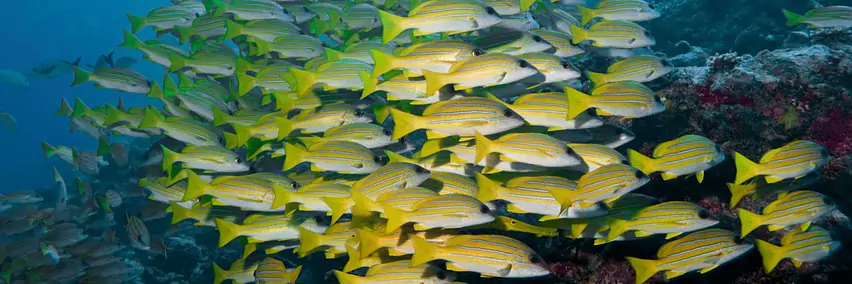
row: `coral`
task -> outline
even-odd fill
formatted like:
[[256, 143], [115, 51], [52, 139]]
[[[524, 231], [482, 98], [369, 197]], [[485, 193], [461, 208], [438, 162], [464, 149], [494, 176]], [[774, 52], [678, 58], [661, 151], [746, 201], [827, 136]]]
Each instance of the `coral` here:
[[621, 284], [634, 283], [635, 274], [629, 263], [625, 260], [606, 259], [594, 269], [593, 277], [591, 282], [602, 284]]

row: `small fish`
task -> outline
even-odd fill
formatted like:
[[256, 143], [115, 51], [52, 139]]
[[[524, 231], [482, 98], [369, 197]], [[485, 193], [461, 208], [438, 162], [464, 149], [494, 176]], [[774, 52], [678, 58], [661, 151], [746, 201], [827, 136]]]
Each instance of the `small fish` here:
[[828, 6], [812, 9], [802, 16], [787, 10], [783, 10], [784, 15], [787, 19], [786, 25], [789, 27], [795, 26], [801, 24], [808, 24], [809, 28], [838, 27], [848, 27], [852, 26], [852, 7], [844, 6]]
[[769, 151], [763, 155], [758, 163], [753, 162], [740, 153], [735, 152], [734, 159], [737, 169], [736, 178], [734, 184], [742, 184], [746, 181], [756, 176], [764, 176], [767, 183], [775, 183], [788, 178], [800, 178], [819, 169], [827, 163], [829, 158], [828, 152], [820, 145], [814, 142], [805, 140], [798, 140], [789, 143], [781, 147]]
[[87, 175], [97, 175], [100, 171], [103, 160], [95, 153], [86, 151], [82, 151], [72, 150], [73, 161], [73, 165], [81, 172]]
[[[325, 49], [326, 58], [319, 57], [314, 59], [330, 61], [344, 59], [353, 59], [376, 65], [375, 62], [371, 55], [374, 50], [389, 53], [393, 52], [399, 45], [394, 42], [386, 44], [382, 44], [380, 38], [375, 38], [373, 39], [369, 39], [346, 46], [341, 50], [336, 50], [328, 48]], [[308, 67], [308, 64], [306, 63], [305, 69], [313, 69]]]
[[58, 60], [48, 61], [40, 63], [35, 67], [31, 69], [31, 74], [35, 76], [46, 78], [54, 78], [73, 71], [73, 67], [79, 65], [81, 58], [78, 58], [73, 62], [62, 60]]
[[502, 185], [481, 174], [476, 173], [476, 181], [479, 188], [476, 198], [484, 202], [489, 202], [495, 200], [504, 200], [508, 202], [507, 211], [520, 214], [531, 213], [549, 216], [558, 216], [562, 218], [586, 218], [600, 216], [607, 213], [607, 205], [597, 204], [591, 204], [585, 207], [571, 206], [563, 210], [560, 204], [551, 192], [556, 191], [576, 191], [577, 183], [568, 179], [555, 176], [521, 177], [513, 178]]
[[0, 69], [0, 84], [4, 84], [12, 87], [21, 88], [25, 88], [29, 87], [29, 82], [26, 76], [20, 72], [15, 70], [7, 69]]
[[143, 58], [161, 65], [167, 68], [171, 67], [171, 62], [169, 59], [172, 55], [184, 58], [188, 58], [190, 55], [185, 51], [179, 48], [160, 42], [152, 40], [150, 41], [144, 42], [128, 31], [124, 31], [124, 40], [120, 47], [123, 48], [134, 49], [144, 52]]
[[575, 45], [571, 42], [571, 35], [560, 31], [549, 30], [545, 29], [535, 29], [530, 31], [532, 33], [541, 37], [553, 46], [555, 49], [554, 55], [561, 57], [571, 57], [585, 53], [585, 50], [579, 46]]
[[257, 243], [275, 240], [291, 240], [298, 239], [300, 234], [299, 228], [309, 230], [313, 232], [321, 233], [327, 229], [323, 226], [319, 225], [312, 219], [297, 218], [286, 217], [282, 215], [269, 215], [256, 214], [248, 216], [241, 226], [221, 219], [214, 220], [219, 233], [219, 247], [222, 247], [238, 236], [248, 236], [248, 243]]
[[240, 211], [233, 207], [214, 206], [206, 207], [203, 206], [199, 203], [197, 203], [190, 208], [186, 208], [176, 203], [171, 203], [170, 207], [172, 211], [172, 218], [171, 223], [176, 224], [187, 219], [192, 219], [196, 221], [195, 226], [205, 226], [216, 227], [215, 220], [220, 219], [233, 223], [236, 222]]
[[389, 205], [384, 205], [384, 211], [388, 218], [386, 229], [388, 233], [392, 232], [407, 223], [413, 222], [415, 230], [424, 230], [436, 228], [460, 228], [482, 224], [490, 222], [494, 220], [494, 216], [489, 207], [478, 200], [470, 196], [451, 194], [449, 195], [441, 195], [420, 201], [410, 211], [394, 208]]
[[639, 0], [606, 0], [598, 3], [594, 9], [588, 8], [581, 6], [577, 6], [581, 15], [581, 23], [585, 25], [594, 19], [599, 17], [607, 21], [629, 21], [636, 22], [652, 20], [660, 17], [660, 12], [654, 9], [654, 5], [650, 4], [645, 1]]
[[578, 165], [582, 163], [580, 157], [569, 147], [563, 142], [548, 135], [539, 133], [512, 133], [503, 135], [499, 138], [492, 141], [483, 135], [477, 132], [475, 138], [476, 152], [475, 162], [478, 163], [484, 159], [491, 153], [497, 153], [509, 160], [546, 167], [566, 167]]
[[267, 257], [259, 263], [254, 273], [255, 279], [258, 284], [290, 284], [295, 283], [299, 276], [302, 268], [302, 266], [298, 266], [295, 268], [286, 268], [283, 262], [271, 257]]
[[[229, 269], [225, 270], [220, 267], [214, 262], [212, 263], [214, 276], [213, 284], [218, 284], [231, 279], [233, 282], [244, 283], [255, 282], [255, 278], [254, 274], [260, 264], [256, 263], [249, 265], [242, 259], [238, 259], [232, 263]], [[217, 1], [221, 0], [214, 0]]]
[[513, 15], [528, 11], [532, 5], [537, 1], [533, 0], [483, 0], [483, 2], [493, 8], [499, 15], [504, 16]]
[[723, 264], [735, 259], [751, 250], [755, 246], [751, 244], [745, 244], [738, 241], [734, 233], [723, 229], [708, 229], [691, 233], [679, 239], [670, 242], [659, 248], [657, 255], [658, 260], [649, 260], [630, 257], [625, 257], [636, 272], [636, 284], [642, 284], [659, 271], [665, 271], [666, 279], [672, 279], [696, 270], [703, 274], [712, 270]]
[[154, 128], [161, 129], [164, 135], [168, 136], [182, 142], [195, 146], [221, 146], [219, 137], [209, 125], [190, 118], [172, 117], [164, 119], [153, 108], [146, 108], [143, 120], [137, 125], [136, 129], [145, 129]]
[[383, 196], [405, 188], [417, 187], [430, 177], [431, 172], [421, 166], [407, 163], [393, 163], [381, 167], [372, 173], [356, 182], [351, 189], [353, 193], [357, 193], [373, 201], [376, 201]]
[[636, 169], [628, 165], [618, 163], [603, 166], [582, 176], [577, 183], [577, 189], [573, 191], [557, 190], [550, 190], [554, 197], [562, 206], [564, 210], [573, 206], [587, 207], [601, 201], [608, 202], [612, 202], [625, 194], [635, 190], [648, 183], [650, 179], [647, 175]]
[[800, 226], [802, 230], [806, 230], [810, 226], [811, 222], [835, 210], [837, 206], [829, 197], [813, 191], [804, 190], [787, 193], [778, 194], [778, 199], [769, 204], [763, 209], [762, 214], [756, 214], [744, 209], [739, 209], [738, 214], [741, 221], [741, 235], [744, 237], [757, 228], [767, 224], [770, 231], [775, 231], [794, 226]]
[[349, 212], [348, 210], [354, 204], [351, 200], [350, 187], [346, 185], [333, 183], [314, 183], [296, 188], [296, 191], [285, 190], [283, 187], [273, 187], [275, 196], [272, 204], [272, 208], [283, 208], [285, 205], [295, 203], [300, 211], [309, 211], [328, 212], [332, 217], [332, 223], [334, 223], [345, 213]]
[[654, 172], [663, 172], [662, 176], [664, 180], [668, 180], [673, 179], [679, 176], [695, 174], [700, 184], [704, 178], [704, 171], [724, 161], [725, 155], [719, 146], [712, 141], [704, 137], [697, 135], [685, 135], [676, 139], [661, 143], [656, 146], [653, 153], [653, 158], [645, 156], [637, 151], [630, 149], [627, 153], [630, 160], [630, 164], [645, 173], [650, 174]]
[[656, 44], [654, 37], [646, 30], [636, 23], [624, 21], [603, 21], [592, 25], [588, 30], [586, 30], [576, 25], [571, 25], [571, 32], [573, 36], [572, 43], [577, 44], [587, 40], [591, 40], [593, 46], [598, 47], [631, 48], [629, 49], [651, 46]]
[[313, 171], [331, 171], [348, 174], [365, 174], [372, 173], [381, 166], [377, 157], [367, 148], [357, 143], [346, 141], [330, 141], [314, 144], [306, 148], [290, 143], [285, 143], [285, 150], [287, 154], [285, 157], [284, 170], [289, 170], [301, 163], [306, 161], [311, 163], [311, 167]]
[[310, 145], [323, 142], [336, 141], [347, 141], [357, 143], [370, 149], [375, 149], [384, 147], [398, 142], [400, 140], [391, 140], [392, 131], [376, 124], [368, 123], [352, 123], [331, 128], [325, 131], [322, 137], [313, 137], [307, 136], [297, 138], [306, 145]]
[[371, 73], [373, 66], [364, 62], [350, 59], [341, 59], [343, 60], [333, 61], [320, 65], [315, 72], [304, 71], [292, 67], [290, 70], [296, 80], [297, 92], [301, 96], [308, 93], [312, 89], [314, 85], [321, 84], [324, 90], [328, 91], [338, 89], [360, 90], [364, 88], [363, 83], [359, 75], [359, 71]]
[[635, 134], [631, 131], [623, 127], [614, 124], [604, 123], [603, 125], [592, 128], [551, 132], [549, 134], [556, 138], [569, 143], [575, 143], [598, 144], [605, 145], [611, 148], [617, 148], [635, 139]]
[[176, 72], [185, 68], [189, 68], [198, 73], [226, 76], [230, 76], [234, 74], [236, 66], [236, 60], [232, 51], [229, 50], [225, 51], [201, 51], [193, 54], [188, 57], [184, 57], [176, 53], [170, 53], [168, 59], [169, 63], [169, 72]]
[[417, 236], [411, 236], [414, 243], [415, 252], [411, 260], [412, 265], [420, 265], [436, 259], [442, 259], [448, 261], [448, 270], [477, 272], [485, 276], [509, 278], [524, 278], [550, 275], [550, 269], [541, 256], [523, 243], [509, 237], [500, 235], [460, 235], [448, 240], [443, 247], [429, 242]]
[[622, 234], [629, 230], [634, 232], [637, 237], [643, 237], [655, 234], [666, 234], [666, 239], [671, 239], [684, 233], [698, 230], [712, 226], [719, 223], [718, 219], [703, 207], [693, 203], [681, 201], [669, 201], [647, 207], [639, 211], [629, 220], [616, 220], [610, 226], [610, 230], [605, 241], [596, 239], [595, 244], [597, 245], [612, 241]]
[[137, 217], [127, 215], [127, 221], [126, 230], [132, 246], [139, 249], [146, 250], [150, 249], [151, 241], [151, 237], [147, 227], [143, 221]]
[[[384, 233], [381, 231], [371, 231], [364, 229], [356, 229], [356, 235], [359, 242], [360, 258], [367, 257], [383, 248], [387, 248], [389, 256], [397, 256], [410, 255], [414, 253], [414, 246], [410, 236], [417, 236], [431, 242], [442, 245], [448, 240], [457, 235], [451, 230], [433, 230], [421, 232], [405, 232], [398, 229], [392, 233]], [[381, 267], [377, 267], [373, 272], [383, 269]]]
[[371, 50], [370, 55], [375, 64], [372, 75], [375, 78], [394, 69], [401, 69], [405, 71], [407, 75], [416, 76], [422, 75], [424, 70], [440, 73], [448, 73], [453, 65], [457, 62], [465, 61], [474, 57], [484, 55], [485, 51], [470, 43], [462, 41], [450, 40], [437, 40], [416, 44], [400, 49], [392, 55], [380, 50]]
[[[382, 266], [380, 270], [368, 271], [364, 277], [346, 273], [338, 270], [332, 270], [339, 282], [343, 284], [389, 283], [432, 283], [436, 284], [445, 283], [455, 283], [455, 274], [444, 271], [428, 264], [423, 264], [414, 266], [408, 261], [403, 260], [396, 262], [388, 263]], [[372, 266], [371, 270], [377, 266]], [[394, 267], [390, 267], [393, 263]]]
[[568, 143], [568, 146], [581, 158], [583, 163], [581, 165], [572, 167], [572, 170], [585, 173], [595, 171], [601, 167], [613, 164], [627, 164], [627, 159], [617, 151], [607, 145], [593, 144]]
[[382, 24], [382, 35], [383, 43], [388, 43], [404, 31], [408, 29], [414, 29], [413, 35], [422, 36], [437, 33], [448, 33], [453, 34], [483, 29], [499, 24], [503, 20], [496, 10], [484, 3], [475, 1], [456, 2], [448, 1], [428, 1], [409, 12], [408, 17], [401, 17], [382, 10], [378, 11]]
[[[207, 195], [214, 197], [214, 205], [223, 205], [232, 206], [254, 211], [277, 211], [270, 207], [274, 198], [274, 183], [258, 174], [234, 177], [227, 176], [216, 178], [209, 182], [202, 179], [193, 172], [189, 171], [186, 191], [181, 200], [184, 201], [195, 200], [202, 196]], [[286, 186], [292, 188], [290, 184]]]
[[50, 245], [46, 245], [42, 243], [40, 246], [41, 252], [42, 254], [47, 256], [52, 260], [53, 264], [57, 264], [59, 262], [60, 256], [60, 255], [58, 251], [54, 246]]
[[105, 88], [118, 90], [123, 92], [132, 93], [146, 94], [150, 91], [151, 83], [142, 75], [130, 69], [114, 68], [104, 68], [89, 72], [75, 66], [74, 71], [75, 76], [72, 87], [91, 81], [95, 83], [95, 88]]
[[653, 55], [636, 55], [621, 60], [610, 65], [607, 69], [606, 74], [591, 72], [586, 72], [593, 85], [597, 86], [612, 82], [629, 81], [633, 81], [641, 83], [652, 81], [665, 75], [674, 70], [674, 67], [666, 60]]
[[419, 186], [433, 190], [442, 195], [451, 194], [459, 194], [471, 196], [476, 196], [479, 189], [475, 181], [467, 176], [454, 173], [440, 172], [433, 172], [430, 177]]
[[487, 135], [498, 133], [521, 126], [525, 122], [519, 115], [502, 104], [486, 98], [472, 97], [467, 97], [459, 99], [435, 103], [426, 108], [420, 116], [415, 115], [391, 108], [390, 112], [395, 121], [392, 139], [398, 139], [418, 129], [427, 129], [427, 137], [431, 139], [455, 135], [466, 136], [472, 136], [477, 132]]
[[343, 8], [342, 19], [341, 17], [342, 24], [346, 25], [350, 29], [371, 29], [381, 27], [382, 23], [379, 18], [378, 12], [378, 8], [368, 3], [362, 3]]
[[352, 227], [350, 222], [339, 222], [332, 225], [322, 233], [315, 232], [302, 227], [298, 227], [300, 245], [298, 255], [301, 258], [320, 251], [324, 251], [326, 259], [333, 259], [347, 254], [345, 245], [350, 240], [356, 237], [355, 231]]
[[599, 86], [592, 90], [591, 95], [587, 95], [569, 87], [565, 87], [564, 91], [568, 98], [569, 104], [567, 118], [572, 119], [590, 108], [595, 108], [597, 114], [604, 116], [618, 116], [628, 118], [637, 118], [652, 115], [664, 111], [666, 107], [661, 97], [657, 95], [647, 87], [639, 83], [633, 82], [616, 82]]
[[241, 158], [236, 154], [220, 146], [187, 146], [179, 153], [173, 151], [161, 145], [163, 152], [163, 160], [162, 167], [164, 171], [171, 172], [173, 164], [177, 162], [183, 163], [181, 167], [219, 172], [244, 172], [249, 170], [249, 165]]
[[541, 52], [553, 48], [553, 46], [543, 38], [532, 33], [516, 31], [502, 31], [504, 32], [483, 35], [472, 40], [474, 45], [483, 49], [488, 53], [503, 53], [518, 56], [529, 53]]
[[465, 90], [477, 87], [485, 87], [506, 84], [516, 82], [539, 73], [535, 67], [527, 61], [512, 55], [499, 53], [487, 53], [480, 56], [476, 56], [464, 61], [457, 62], [450, 68], [449, 73], [445, 74], [423, 70], [423, 74], [427, 83], [427, 89], [426, 94], [434, 94], [437, 90], [446, 85], [454, 84], [454, 90]]
[[256, 46], [255, 50], [250, 50], [251, 55], [262, 55], [274, 53], [279, 58], [285, 58], [308, 59], [321, 56], [324, 50], [322, 46], [322, 42], [312, 36], [306, 35], [289, 35], [285, 37], [280, 37], [271, 42], [250, 39]]
[[759, 239], [755, 240], [755, 244], [762, 257], [764, 270], [768, 274], [773, 271], [779, 262], [788, 257], [796, 268], [800, 268], [804, 262], [815, 262], [828, 257], [838, 251], [842, 246], [842, 242], [833, 240], [829, 231], [820, 227], [812, 226], [805, 230], [795, 229], [785, 234], [781, 240], [781, 246], [777, 246], [766, 241]]
[[229, 40], [241, 35], [252, 37], [270, 43], [283, 36], [289, 36], [302, 34], [301, 29], [290, 21], [287, 21], [279, 19], [263, 19], [246, 22], [248, 23], [241, 24], [231, 20], [227, 20], [226, 25], [227, 32], [224, 36], [224, 39]]
[[232, 14], [236, 19], [248, 21], [266, 19], [277, 19], [289, 22], [294, 22], [293, 17], [276, 2], [271, 0], [242, 0], [227, 2], [220, 0], [203, 1], [208, 11], [212, 11], [215, 6], [214, 16], [226, 14]]
[[521, 59], [525, 60], [531, 64], [544, 76], [544, 80], [541, 84], [560, 82], [578, 78], [580, 77], [580, 72], [568, 61], [556, 55], [542, 52], [535, 52], [519, 55]]
[[147, 26], [152, 26], [157, 32], [172, 29], [176, 27], [191, 27], [197, 16], [193, 11], [183, 6], [174, 5], [172, 6], [166, 6], [154, 9], [149, 12], [146, 17], [142, 17], [129, 14], [126, 15], [131, 25], [131, 33], [137, 33]]

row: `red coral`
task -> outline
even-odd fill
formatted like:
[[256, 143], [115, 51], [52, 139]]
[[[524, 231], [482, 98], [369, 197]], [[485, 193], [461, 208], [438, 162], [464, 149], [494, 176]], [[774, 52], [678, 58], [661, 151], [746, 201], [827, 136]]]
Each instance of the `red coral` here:
[[635, 283], [635, 276], [633, 270], [627, 261], [610, 259], [603, 262], [595, 269], [594, 279], [594, 283], [605, 284], [620, 284]]
[[552, 274], [557, 277], [561, 279], [585, 279], [588, 274], [587, 268], [581, 265], [576, 264], [572, 262], [564, 261], [566, 262], [556, 262], [552, 263], [550, 269]]
[[807, 130], [810, 134], [809, 139], [816, 142], [825, 147], [834, 155], [852, 154], [852, 117], [845, 116], [843, 110], [835, 107], [829, 110], [826, 116], [816, 118]]

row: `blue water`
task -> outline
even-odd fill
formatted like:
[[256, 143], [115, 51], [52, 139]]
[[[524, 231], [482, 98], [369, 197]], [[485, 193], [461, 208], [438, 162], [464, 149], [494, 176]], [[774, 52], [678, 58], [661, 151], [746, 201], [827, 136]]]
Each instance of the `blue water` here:
[[[168, 4], [166, 0], [123, 1], [103, 0], [69, 1], [43, 0], [28, 0], [24, 1], [4, 1], [0, 10], [0, 26], [4, 27], [0, 35], [0, 68], [13, 69], [25, 73], [40, 62], [58, 59], [72, 61], [82, 55], [83, 64], [94, 64], [98, 56], [116, 49], [115, 58], [125, 55], [140, 61], [134, 68], [151, 80], [161, 80], [163, 75], [161, 67], [153, 63], [141, 61], [139, 51], [118, 49], [124, 29], [130, 29], [125, 13], [144, 15], [153, 8]], [[61, 172], [70, 174], [70, 167], [58, 158], [44, 159], [40, 144], [43, 140], [53, 145], [64, 145], [83, 150], [94, 151], [98, 145], [96, 140], [83, 134], [69, 132], [69, 118], [52, 116], [63, 97], [72, 104], [75, 97], [79, 97], [91, 107], [108, 103], [115, 104], [120, 96], [128, 106], [139, 106], [155, 102], [143, 95], [122, 93], [104, 89], [95, 90], [91, 83], [70, 89], [74, 74], [69, 73], [53, 79], [30, 78], [30, 88], [23, 89], [0, 85], [0, 110], [9, 112], [18, 119], [19, 127], [17, 133], [0, 132], [0, 192], [42, 188], [53, 185], [51, 166], [56, 166]], [[139, 34], [141, 38], [154, 38], [153, 31], [149, 29]], [[168, 36], [166, 41], [174, 40]]]

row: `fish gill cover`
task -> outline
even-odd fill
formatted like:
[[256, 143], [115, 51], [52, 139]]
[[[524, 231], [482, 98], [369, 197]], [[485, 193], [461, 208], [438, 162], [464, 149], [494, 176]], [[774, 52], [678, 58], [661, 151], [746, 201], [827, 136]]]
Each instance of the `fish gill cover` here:
[[[616, 0], [433, 0], [427, 1], [173, 0], [143, 14], [128, 13], [122, 44], [96, 60], [47, 60], [24, 72], [2, 68], [0, 81], [13, 91], [73, 76], [72, 87], [95, 86], [93, 93], [119, 93], [106, 104], [90, 104], [80, 98], [62, 97], [54, 116], [91, 140], [89, 148], [69, 140], [37, 139], [53, 170], [49, 189], [28, 190], [12, 182], [0, 195], [0, 283], [502, 283], [673, 283], [697, 281], [741, 283], [842, 283], [852, 261], [848, 253], [850, 196], [848, 185], [852, 160], [852, 9], [840, 1], [774, 1], [770, 3]], [[0, 111], [3, 138], [20, 136], [16, 108]]]

